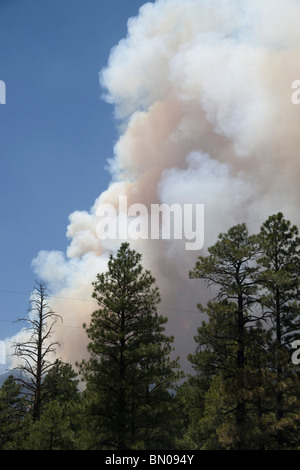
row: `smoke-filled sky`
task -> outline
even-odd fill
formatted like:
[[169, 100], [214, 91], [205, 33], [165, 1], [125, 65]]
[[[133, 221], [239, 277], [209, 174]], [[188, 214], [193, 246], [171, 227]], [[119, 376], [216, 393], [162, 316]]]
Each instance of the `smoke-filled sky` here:
[[[5, 24], [3, 44], [15, 44], [9, 51], [1, 52], [5, 59], [2, 79], [7, 84], [7, 104], [1, 107], [1, 179], [4, 190], [2, 201], [3, 226], [1, 288], [12, 291], [30, 291], [32, 279], [37, 276], [49, 283], [53, 293], [51, 303], [65, 321], [56, 331], [57, 338], [63, 343], [59, 353], [66, 361], [74, 362], [86, 355], [86, 336], [81, 326], [96, 306], [91, 300], [91, 284], [97, 272], [105, 270], [108, 254], [118, 248], [120, 242], [100, 241], [97, 235], [97, 212], [102, 203], [110, 203], [117, 207], [119, 195], [127, 196], [129, 204], [138, 203], [150, 208], [153, 203], [205, 204], [205, 247], [200, 251], [186, 251], [183, 240], [139, 240], [131, 242], [133, 248], [142, 253], [144, 266], [152, 271], [161, 290], [162, 302], [158, 311], [168, 317], [167, 332], [175, 336], [176, 352], [186, 364], [185, 356], [194, 349], [193, 337], [203, 318], [196, 310], [196, 303], [206, 301], [209, 294], [198, 280], [188, 280], [188, 271], [194, 267], [197, 256], [214, 243], [219, 233], [240, 222], [246, 222], [252, 232], [271, 214], [280, 211], [294, 223], [299, 224], [299, 185], [300, 107], [292, 103], [292, 82], [300, 78], [300, 4], [295, 0], [209, 0], [159, 0], [144, 5], [137, 1], [65, 2], [45, 2], [46, 10], [31, 0], [32, 12], [25, 11], [21, 1], [15, 1], [12, 8], [0, 1], [0, 21]], [[0, 293], [4, 305], [18, 295]], [[1, 315], [5, 319], [16, 316], [16, 312], [2, 310]], [[21, 27], [15, 29], [16, 39], [7, 21]]]

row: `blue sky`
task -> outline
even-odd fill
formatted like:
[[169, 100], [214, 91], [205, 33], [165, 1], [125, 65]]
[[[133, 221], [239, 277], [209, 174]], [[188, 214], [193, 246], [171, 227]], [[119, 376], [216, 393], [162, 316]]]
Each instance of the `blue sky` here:
[[0, 212], [1, 216], [0, 233], [0, 340], [20, 330], [20, 325], [11, 322], [26, 314], [29, 296], [36, 277], [30, 264], [40, 250], [65, 250], [67, 245], [66, 230], [69, 215], [75, 210], [89, 210], [98, 195], [107, 187], [110, 177], [105, 168], [107, 159], [112, 156], [114, 143], [117, 138], [117, 130], [112, 107], [104, 102], [99, 81], [99, 71], [106, 65], [111, 49], [126, 35], [128, 18], [137, 15], [139, 9], [146, 1], [137, 0], [0, 0], [0, 79], [6, 83], [6, 105], [0, 105]]

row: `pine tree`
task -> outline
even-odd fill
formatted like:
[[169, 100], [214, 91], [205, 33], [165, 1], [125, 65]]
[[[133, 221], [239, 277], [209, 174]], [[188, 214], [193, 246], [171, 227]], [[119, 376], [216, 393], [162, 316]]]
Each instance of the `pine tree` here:
[[276, 419], [273, 424], [270, 434], [273, 434], [275, 448], [292, 448], [299, 443], [300, 410], [299, 403], [299, 391], [300, 387], [298, 371], [294, 367], [291, 360], [291, 344], [295, 339], [300, 337], [300, 302], [299, 298], [300, 290], [300, 239], [297, 227], [283, 217], [280, 212], [269, 217], [261, 227], [259, 238], [261, 250], [261, 255], [258, 261], [260, 268], [259, 279], [262, 289], [260, 300], [266, 316], [269, 320], [270, 330], [273, 335], [270, 345], [270, 351], [273, 359], [271, 365], [273, 373], [273, 389], [274, 403], [273, 408]]
[[7, 449], [13, 449], [19, 433], [21, 429], [24, 418], [26, 414], [26, 408], [24, 400], [21, 395], [21, 386], [17, 383], [12, 375], [10, 375], [3, 384], [0, 390], [0, 450]]
[[33, 421], [31, 420], [26, 423], [27, 425], [23, 434], [22, 445], [21, 450], [76, 450], [76, 435], [73, 428], [72, 417], [74, 420], [74, 415], [77, 411], [74, 407], [74, 403], [66, 403], [62, 406], [58, 400], [53, 400], [45, 405], [38, 421]]
[[150, 271], [144, 269], [140, 263], [141, 255], [130, 249], [128, 243], [123, 243], [115, 256], [110, 256], [107, 272], [98, 275], [94, 285], [93, 297], [97, 300], [100, 308], [92, 314], [90, 325], [84, 325], [90, 340], [88, 347], [90, 359], [81, 363], [81, 371], [86, 382], [90, 400], [90, 412], [95, 418], [93, 431], [98, 437], [98, 442], [89, 444], [97, 448], [124, 450], [138, 448], [170, 448], [172, 439], [171, 433], [174, 405], [174, 399], [172, 392], [175, 383], [179, 376], [177, 360], [170, 360], [173, 338], [164, 335], [164, 326], [167, 319], [157, 314], [157, 306], [160, 301], [160, 295]]
[[[196, 436], [199, 448], [254, 449], [292, 449], [299, 448], [300, 406], [300, 392], [299, 371], [292, 362], [292, 342], [300, 336], [300, 321], [299, 281], [300, 277], [300, 240], [297, 227], [285, 220], [281, 212], [269, 217], [263, 225], [258, 235], [250, 236], [244, 224], [231, 228], [227, 234], [221, 234], [217, 243], [210, 248], [208, 257], [199, 257], [191, 277], [202, 278], [217, 290], [217, 297], [206, 304], [205, 308], [199, 305], [200, 309], [209, 318], [198, 329], [196, 353], [189, 356], [197, 375], [190, 380], [186, 389], [198, 386], [198, 422]], [[187, 434], [192, 434], [188, 428]]]
[[45, 377], [43, 382], [42, 399], [42, 407], [53, 400], [58, 400], [61, 404], [72, 401], [77, 401], [79, 398], [79, 393], [78, 388], [79, 380], [76, 373], [70, 364], [61, 362], [61, 361], [57, 359]]
[[79, 448], [79, 436], [81, 432], [83, 414], [78, 386], [77, 375], [71, 365], [57, 360], [48, 372], [43, 381], [40, 416], [39, 420], [34, 422], [29, 421], [25, 430], [22, 445], [25, 450], [73, 450]]
[[[213, 286], [218, 291], [215, 299], [209, 302], [205, 308], [199, 304], [200, 310], [207, 315], [208, 321], [202, 324], [195, 339], [198, 346], [196, 353], [188, 356], [200, 378], [206, 382], [207, 389], [202, 396], [203, 415], [202, 428], [202, 438], [209, 441], [209, 446], [240, 450], [257, 446], [252, 430], [257, 426], [258, 413], [257, 404], [261, 402], [260, 392], [262, 384], [261, 380], [255, 380], [257, 371], [254, 364], [258, 357], [264, 362], [265, 344], [265, 334], [260, 323], [263, 319], [260, 311], [256, 309], [258, 286], [256, 281], [257, 269], [256, 261], [259, 251], [257, 237], [249, 234], [245, 223], [231, 228], [226, 234], [221, 234], [216, 244], [208, 249], [209, 255], [206, 257], [200, 256], [190, 277], [206, 280], [209, 286]], [[222, 384], [218, 395], [216, 395], [216, 384]], [[255, 351], [253, 347], [253, 337], [256, 341]]]

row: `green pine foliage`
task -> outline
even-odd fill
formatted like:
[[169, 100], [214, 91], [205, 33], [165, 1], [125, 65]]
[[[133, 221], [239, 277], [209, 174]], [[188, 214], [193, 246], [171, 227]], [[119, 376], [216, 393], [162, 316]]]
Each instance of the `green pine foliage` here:
[[[219, 235], [217, 242], [208, 249], [207, 256], [199, 256], [189, 276], [207, 285], [213, 295], [205, 305], [198, 304], [203, 320], [197, 330], [194, 347], [188, 357], [194, 371], [190, 376], [183, 376], [173, 350], [173, 337], [165, 334], [167, 319], [157, 313], [160, 297], [159, 289], [151, 273], [142, 266], [140, 254], [131, 249], [128, 243], [123, 243], [116, 254], [110, 256], [106, 272], [98, 274], [93, 284], [93, 297], [98, 303], [98, 308], [91, 316], [90, 323], [84, 325], [88, 338], [88, 358], [77, 363], [77, 372], [73, 367], [58, 360], [50, 364], [40, 376], [39, 399], [39, 414], [34, 414], [31, 409], [35, 402], [24, 377], [18, 381], [11, 375], [0, 388], [0, 450], [158, 450], [300, 450], [300, 382], [299, 365], [293, 362], [293, 342], [300, 339], [300, 239], [297, 228], [279, 212], [270, 216], [262, 225], [257, 234], [249, 234], [246, 224], [240, 224]], [[32, 346], [30, 357], [34, 360], [38, 351]]]
[[99, 274], [95, 283], [93, 296], [98, 302], [100, 308], [92, 314], [91, 324], [85, 327], [90, 340], [88, 347], [90, 359], [81, 363], [81, 371], [91, 395], [91, 411], [96, 417], [94, 425], [98, 431], [92, 435], [97, 440], [93, 444], [94, 448], [119, 449], [169, 448], [173, 438], [171, 434], [174, 405], [174, 386], [179, 377], [177, 361], [170, 358], [173, 338], [165, 336], [164, 327], [167, 319], [157, 314], [157, 305], [161, 299], [152, 274], [140, 265], [141, 255], [129, 249], [129, 243], [123, 243], [115, 257], [110, 256], [107, 273]]
[[274, 422], [272, 426], [272, 440], [274, 448], [286, 449], [293, 448], [299, 443], [299, 429], [300, 419], [299, 396], [300, 388], [298, 373], [291, 360], [291, 343], [300, 335], [300, 255], [300, 239], [298, 235], [298, 228], [289, 221], [285, 219], [282, 212], [269, 217], [261, 227], [259, 238], [261, 253], [258, 263], [260, 269], [258, 278], [261, 288], [260, 304], [269, 321], [269, 327], [273, 334], [269, 349], [272, 359], [270, 367], [273, 373], [273, 408]]
[[[291, 360], [291, 345], [299, 332], [299, 279], [300, 269], [298, 229], [279, 213], [270, 217], [262, 226], [259, 234], [249, 236], [246, 224], [234, 226], [225, 234], [221, 234], [216, 244], [208, 249], [208, 257], [199, 257], [189, 277], [202, 279], [215, 288], [217, 294], [205, 307], [199, 305], [200, 311], [206, 315], [206, 319], [198, 329], [198, 334], [195, 338], [198, 350], [188, 358], [195, 369], [196, 377], [189, 379], [187, 387], [193, 389], [201, 383], [206, 385], [199, 397], [197, 411], [198, 417], [196, 426], [190, 416], [190, 426], [193, 426], [194, 446], [199, 449], [257, 450], [294, 449], [299, 447], [299, 373]], [[188, 425], [184, 435], [192, 435]], [[191, 415], [196, 411], [189, 410]]]
[[26, 413], [26, 407], [25, 402], [21, 395], [21, 386], [15, 381], [13, 376], [11, 374], [5, 381], [0, 389], [0, 450], [6, 450], [13, 449], [15, 443], [22, 428], [22, 424]]

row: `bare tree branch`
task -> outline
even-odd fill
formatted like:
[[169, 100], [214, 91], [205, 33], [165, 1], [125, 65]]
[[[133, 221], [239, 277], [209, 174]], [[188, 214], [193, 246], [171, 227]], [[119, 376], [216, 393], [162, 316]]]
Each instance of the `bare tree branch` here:
[[41, 400], [41, 392], [43, 385], [43, 379], [47, 371], [53, 366], [53, 362], [50, 361], [49, 356], [56, 351], [56, 347], [61, 344], [57, 341], [51, 341], [51, 337], [55, 323], [63, 318], [52, 310], [48, 302], [49, 291], [45, 282], [36, 282], [35, 289], [29, 302], [28, 317], [19, 319], [18, 321], [27, 322], [30, 326], [23, 331], [30, 334], [28, 338], [14, 344], [15, 351], [14, 355], [22, 359], [20, 365], [15, 368], [21, 371], [21, 377], [16, 378], [22, 385], [24, 390], [29, 391], [29, 399], [31, 402], [32, 416], [34, 420], [38, 420], [40, 416]]

